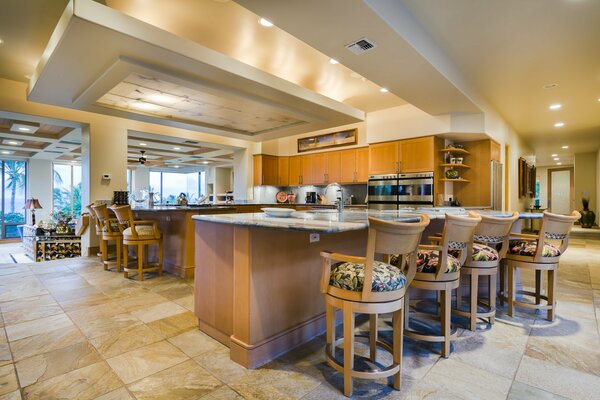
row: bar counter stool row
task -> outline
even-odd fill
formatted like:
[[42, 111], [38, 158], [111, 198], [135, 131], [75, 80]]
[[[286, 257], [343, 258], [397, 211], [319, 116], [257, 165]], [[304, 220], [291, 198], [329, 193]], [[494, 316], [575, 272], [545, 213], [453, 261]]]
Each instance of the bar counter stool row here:
[[[420, 244], [422, 234], [430, 221], [425, 215], [416, 223], [389, 222], [370, 217], [366, 255], [360, 257], [322, 251], [323, 267], [320, 288], [325, 297], [326, 307], [326, 344], [325, 353], [328, 364], [344, 374], [344, 396], [351, 396], [353, 391], [353, 378], [374, 379], [393, 376], [393, 387], [399, 391], [401, 383], [403, 335], [418, 340], [441, 343], [441, 356], [450, 357], [451, 342], [457, 336], [451, 325], [451, 313], [469, 317], [468, 329], [476, 331], [478, 319], [487, 318], [490, 325], [495, 324], [497, 275], [500, 267], [500, 303], [508, 301], [508, 315], [512, 317], [516, 306], [546, 310], [548, 320], [554, 320], [556, 303], [555, 296], [559, 258], [567, 248], [569, 231], [581, 215], [576, 210], [567, 216], [544, 212], [542, 226], [538, 235], [526, 235], [510, 231], [520, 214], [515, 213], [508, 217], [483, 216], [473, 213], [466, 216], [446, 215], [443, 233], [428, 237], [431, 245]], [[409, 329], [409, 288], [436, 291], [436, 305], [439, 310], [440, 335]], [[369, 342], [369, 360], [375, 364], [378, 346], [392, 354], [392, 365], [373, 370], [355, 370], [355, 341]], [[516, 291], [515, 272], [517, 268], [536, 270], [536, 292]], [[378, 314], [392, 313], [392, 344], [380, 339], [377, 330]], [[369, 336], [355, 335], [355, 314], [369, 314]], [[464, 276], [469, 278], [470, 295], [468, 311], [462, 308], [463, 295], [460, 280]], [[481, 301], [478, 290], [480, 276], [488, 276], [488, 302]], [[336, 338], [336, 309], [342, 310], [343, 318], [343, 337]], [[542, 295], [541, 271], [548, 271], [547, 295]], [[517, 294], [534, 296], [535, 303], [515, 300]], [[451, 307], [452, 289], [456, 289], [456, 308]], [[343, 347], [343, 360], [335, 356], [337, 346]]]
[[[114, 266], [117, 272], [123, 272], [125, 278], [129, 278], [129, 273], [136, 273], [139, 281], [143, 280], [143, 273], [155, 271], [162, 276], [163, 268], [163, 251], [162, 234], [158, 228], [156, 221], [148, 220], [135, 220], [130, 205], [108, 207], [106, 204], [91, 204], [87, 206], [96, 224], [96, 232], [100, 241], [100, 256], [106, 271]], [[156, 245], [157, 261], [148, 263], [149, 254], [151, 245]], [[110, 242], [114, 242], [116, 253], [113, 258], [109, 253]], [[131, 260], [128, 253], [131, 246], [136, 253], [135, 259]], [[109, 209], [113, 212], [116, 218], [110, 216]], [[132, 265], [131, 261], [137, 261], [136, 265]]]

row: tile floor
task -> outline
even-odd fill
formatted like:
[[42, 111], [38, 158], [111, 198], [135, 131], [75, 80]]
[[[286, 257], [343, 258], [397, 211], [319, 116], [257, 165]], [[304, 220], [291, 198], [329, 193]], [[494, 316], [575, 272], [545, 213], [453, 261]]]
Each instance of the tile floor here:
[[[168, 276], [151, 278], [141, 283], [124, 280], [121, 274], [105, 271], [95, 259], [75, 259], [33, 264], [0, 264], [0, 399], [195, 399], [341, 399], [342, 376], [324, 363], [322, 336], [259, 369], [250, 371], [230, 361], [227, 348], [198, 331], [193, 313], [193, 287], [191, 282]], [[403, 387], [398, 393], [382, 382], [355, 381], [355, 397], [374, 399], [400, 398], [413, 399], [585, 399], [600, 398], [600, 241], [574, 239], [563, 260], [559, 274], [558, 315], [554, 323], [546, 322], [541, 315], [523, 312], [511, 319], [500, 313], [493, 329], [481, 322], [477, 333], [461, 330], [450, 359], [440, 359], [437, 348], [406, 339]], [[382, 320], [382, 330], [389, 330], [389, 321]], [[524, 276], [525, 285], [531, 282], [531, 276]], [[378, 361], [387, 362], [383, 354]]]

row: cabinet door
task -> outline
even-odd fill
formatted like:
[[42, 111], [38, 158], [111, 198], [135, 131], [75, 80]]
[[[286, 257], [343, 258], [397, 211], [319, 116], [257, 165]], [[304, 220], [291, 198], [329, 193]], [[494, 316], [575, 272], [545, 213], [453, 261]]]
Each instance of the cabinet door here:
[[312, 175], [313, 155], [307, 155], [303, 156], [300, 156], [301, 160], [301, 184], [306, 185], [313, 184]]
[[278, 158], [278, 185], [281, 186], [288, 186], [289, 184], [289, 157], [283, 156], [279, 157]]
[[253, 179], [254, 185], [277, 185], [278, 179], [278, 162], [276, 156], [266, 155], [254, 155], [253, 160]]
[[355, 182], [367, 182], [369, 173], [369, 150], [366, 146], [362, 148], [356, 149], [356, 169]]
[[[341, 166], [340, 179], [340, 183], [352, 183], [356, 181], [357, 175], [357, 152], [356, 148], [351, 150], [346, 150], [340, 151], [340, 162]], [[367, 155], [368, 153], [368, 147], [367, 149]]]
[[341, 180], [341, 156], [340, 151], [334, 151], [326, 153], [326, 179], [325, 183], [340, 182]]
[[263, 170], [262, 161], [262, 155], [254, 155], [253, 158], [253, 182], [254, 186], [258, 186], [262, 184], [262, 168]]
[[301, 180], [302, 168], [302, 161], [301, 156], [295, 156], [293, 157], [289, 157], [289, 177], [288, 184], [291, 186], [296, 186], [300, 185]]
[[312, 159], [312, 167], [311, 178], [310, 183], [318, 185], [326, 183], [327, 165], [327, 153], [318, 153], [310, 156]]
[[423, 172], [427, 172], [434, 171], [434, 137], [425, 137], [421, 138], [404, 140], [400, 142], [401, 163], [400, 172], [404, 173]]
[[380, 143], [369, 145], [369, 174], [392, 174], [398, 172], [398, 142], [388, 142], [384, 143]]

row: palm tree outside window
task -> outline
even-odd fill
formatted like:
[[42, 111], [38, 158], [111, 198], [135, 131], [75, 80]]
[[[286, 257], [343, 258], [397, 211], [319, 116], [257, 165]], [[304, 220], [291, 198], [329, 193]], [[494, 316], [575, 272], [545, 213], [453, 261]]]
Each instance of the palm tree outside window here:
[[26, 197], [27, 165], [26, 161], [12, 160], [0, 160], [1, 185], [2, 189], [0, 196], [0, 239], [9, 239], [19, 237], [17, 226], [25, 223], [25, 213], [23, 209]]
[[54, 163], [53, 166], [53, 211], [58, 212], [63, 212], [64, 214], [71, 215], [75, 218], [79, 217], [81, 213], [81, 165], [63, 164]]

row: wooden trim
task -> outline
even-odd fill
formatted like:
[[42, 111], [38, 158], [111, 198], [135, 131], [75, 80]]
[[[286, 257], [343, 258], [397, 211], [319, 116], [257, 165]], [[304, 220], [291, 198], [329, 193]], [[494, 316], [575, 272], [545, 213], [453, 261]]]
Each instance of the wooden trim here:
[[569, 200], [570, 202], [569, 207], [570, 211], [574, 209], [574, 167], [563, 167], [561, 168], [552, 168], [547, 170], [548, 174], [547, 195], [547, 204], [549, 212], [553, 212], [551, 206], [551, 199], [552, 179], [552, 175], [551, 177], [552, 172], [566, 171], [570, 171], [570, 193]]

